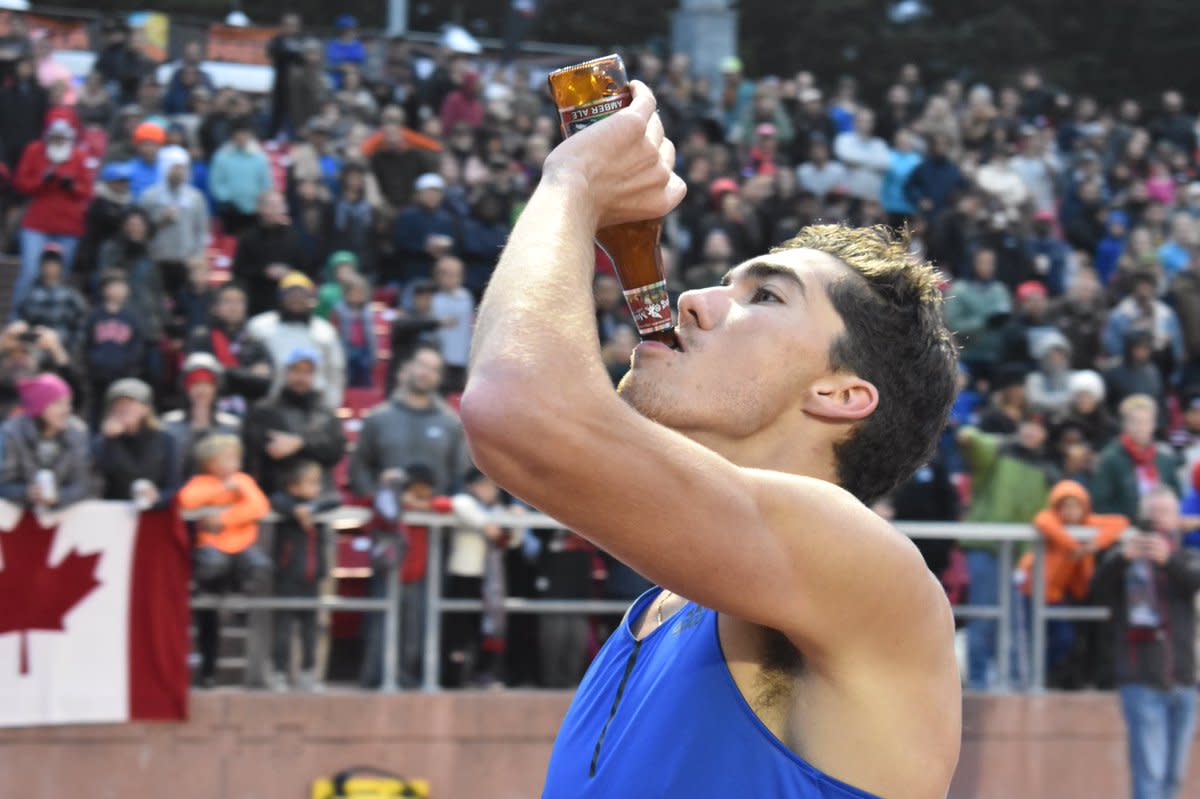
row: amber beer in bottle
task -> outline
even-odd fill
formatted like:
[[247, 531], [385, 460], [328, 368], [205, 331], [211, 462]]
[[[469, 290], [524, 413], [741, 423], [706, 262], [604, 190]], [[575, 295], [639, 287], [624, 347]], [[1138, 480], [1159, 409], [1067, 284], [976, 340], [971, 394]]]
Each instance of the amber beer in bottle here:
[[[628, 305], [641, 337], [675, 347], [676, 342], [659, 241], [663, 220], [657, 219], [615, 225], [598, 230], [596, 241], [614, 263]], [[563, 134], [567, 137], [631, 104], [632, 96], [622, 58], [613, 54], [551, 72], [548, 79], [553, 97], [559, 111]]]

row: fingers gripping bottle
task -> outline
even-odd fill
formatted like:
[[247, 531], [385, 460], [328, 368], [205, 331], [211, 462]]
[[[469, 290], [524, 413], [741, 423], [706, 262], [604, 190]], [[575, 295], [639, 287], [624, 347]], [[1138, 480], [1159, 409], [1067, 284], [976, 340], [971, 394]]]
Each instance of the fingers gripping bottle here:
[[[659, 242], [663, 220], [656, 219], [615, 225], [599, 230], [596, 235], [597, 244], [606, 252], [614, 264], [629, 308], [642, 339], [657, 341], [673, 348], [677, 346]], [[631, 104], [632, 96], [622, 58], [613, 54], [551, 72], [548, 77], [552, 95], [559, 111], [563, 134], [567, 137]]]

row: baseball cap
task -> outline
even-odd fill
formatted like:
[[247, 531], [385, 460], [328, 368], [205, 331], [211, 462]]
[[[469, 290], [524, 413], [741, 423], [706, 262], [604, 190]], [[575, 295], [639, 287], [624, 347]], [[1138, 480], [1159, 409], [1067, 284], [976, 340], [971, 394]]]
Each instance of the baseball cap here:
[[105, 395], [106, 404], [110, 404], [118, 399], [127, 398], [148, 405], [152, 404], [153, 398], [152, 391], [149, 385], [137, 378], [123, 378], [110, 385]]
[[147, 121], [139, 124], [135, 129], [133, 135], [133, 139], [135, 143], [139, 143], [148, 141], [163, 144], [165, 141], [165, 132], [163, 128], [157, 124]]
[[776, 136], [776, 128], [774, 124], [767, 122], [759, 124], [756, 128], [756, 134], [760, 136]]
[[1017, 287], [1016, 294], [1018, 301], [1024, 301], [1034, 296], [1047, 297], [1047, 289], [1041, 282], [1034, 280], [1030, 280], [1022, 283]]
[[327, 263], [327, 268], [332, 269], [342, 264], [350, 264], [356, 267], [360, 264], [357, 256], [354, 252], [347, 250], [339, 250], [332, 253], [329, 257]]
[[357, 28], [358, 26], [357, 19], [352, 15], [346, 14], [338, 17], [335, 22], [336, 28], [341, 29]]
[[46, 137], [61, 136], [70, 139], [74, 139], [76, 134], [73, 126], [66, 120], [62, 118], [56, 118], [46, 127]]
[[181, 379], [186, 388], [194, 379], [208, 379], [214, 383], [219, 383], [224, 370], [223, 366], [215, 356], [206, 352], [194, 352], [185, 359], [181, 368]]
[[283, 277], [278, 284], [279, 291], [282, 292], [292, 289], [298, 288], [308, 291], [313, 291], [315, 287], [311, 279], [303, 273], [298, 271], [292, 271]]
[[735, 56], [729, 56], [721, 60], [720, 68], [722, 73], [740, 73], [743, 69], [743, 65], [740, 59]]
[[314, 348], [305, 346], [300, 346], [291, 350], [286, 357], [284, 361], [285, 368], [289, 368], [294, 365], [301, 362], [308, 362], [315, 366], [319, 365], [321, 361], [320, 355]]
[[736, 181], [731, 178], [723, 177], [713, 181], [709, 188], [709, 194], [714, 200], [726, 193], [739, 193], [739, 187]]
[[99, 177], [101, 181], [106, 182], [130, 181], [132, 178], [132, 168], [128, 162], [111, 162], [102, 167]]
[[1043, 209], [1034, 213], [1033, 218], [1034, 221], [1052, 222], [1056, 221], [1056, 216], [1054, 212], [1049, 210]]
[[445, 191], [445, 181], [441, 176], [435, 173], [424, 173], [418, 177], [415, 183], [415, 190], [419, 192], [428, 189], [435, 189]]

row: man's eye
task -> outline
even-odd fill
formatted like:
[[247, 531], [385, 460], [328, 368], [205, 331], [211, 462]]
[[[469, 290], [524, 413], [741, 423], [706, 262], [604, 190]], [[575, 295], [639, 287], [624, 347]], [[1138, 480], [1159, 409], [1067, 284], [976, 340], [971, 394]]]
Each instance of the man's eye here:
[[764, 287], [756, 288], [751, 298], [751, 303], [772, 302], [781, 302], [780, 298], [775, 292], [768, 288]]

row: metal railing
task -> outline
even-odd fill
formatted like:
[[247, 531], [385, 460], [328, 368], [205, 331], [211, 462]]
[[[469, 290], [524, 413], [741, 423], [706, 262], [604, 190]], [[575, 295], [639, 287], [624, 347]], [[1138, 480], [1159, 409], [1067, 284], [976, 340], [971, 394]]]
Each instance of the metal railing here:
[[[1036, 692], [1045, 688], [1046, 624], [1050, 620], [1102, 621], [1110, 617], [1107, 607], [1046, 607], [1044, 542], [1031, 525], [994, 523], [910, 522], [894, 523], [898, 530], [913, 539], [940, 538], [994, 546], [997, 555], [998, 599], [994, 605], [957, 605], [952, 608], [957, 619], [991, 619], [997, 622], [998, 689], [1005, 692], [1011, 688], [1009, 663], [1015, 636], [1025, 632], [1014, 628], [1012, 577], [1017, 546], [1028, 547], [1034, 552], [1030, 597], [1030, 688]], [[192, 598], [192, 608], [244, 610], [325, 610], [383, 614], [383, 662], [381, 691], [396, 691], [401, 629], [399, 568], [389, 568], [384, 598], [350, 598], [331, 596], [300, 598], [199, 595]], [[421, 690], [431, 693], [440, 689], [442, 615], [449, 613], [482, 612], [483, 600], [442, 597], [445, 536], [457, 526], [454, 515], [415, 511], [405, 515], [405, 525], [428, 528], [430, 534], [426, 572]], [[625, 600], [532, 599], [509, 597], [503, 602], [505, 612], [523, 614], [622, 615], [631, 603]], [[537, 513], [493, 512], [489, 521], [503, 528], [560, 530], [567, 529], [550, 517]], [[359, 528], [372, 516], [365, 508], [342, 507], [317, 516], [315, 520], [341, 530]], [[1068, 530], [1080, 541], [1089, 541], [1094, 535], [1093, 528], [1073, 527]], [[263, 520], [268, 523], [276, 518], [272, 515]]]

